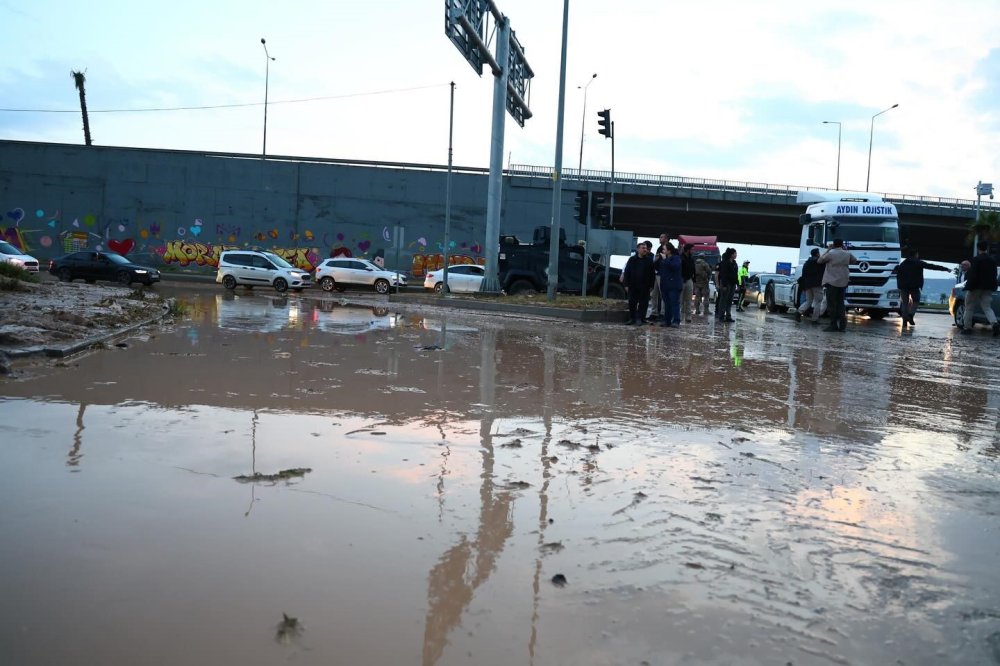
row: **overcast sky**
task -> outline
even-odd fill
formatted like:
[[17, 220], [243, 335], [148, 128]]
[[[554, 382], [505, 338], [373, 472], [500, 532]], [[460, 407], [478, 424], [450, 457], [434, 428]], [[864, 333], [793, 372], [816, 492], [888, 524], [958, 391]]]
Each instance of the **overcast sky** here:
[[[840, 189], [865, 190], [872, 115], [899, 103], [875, 120], [871, 167], [871, 191], [972, 199], [977, 181], [1000, 179], [1000, 15], [995, 0], [875, 1], [629, 0], [571, 0], [564, 166], [576, 166], [579, 157], [583, 95], [579, 87], [598, 74], [588, 91], [583, 162], [585, 168], [610, 168], [610, 143], [597, 133], [597, 110], [610, 107], [616, 124], [616, 166], [619, 171], [764, 182], [784, 185], [833, 187], [837, 177], [838, 130], [823, 120], [842, 122]], [[262, 148], [265, 65], [262, 36], [275, 60], [270, 63], [267, 153], [283, 155], [442, 163], [447, 161], [448, 81], [456, 81], [455, 163], [488, 166], [492, 75], [477, 76], [444, 34], [444, 3], [439, 0], [283, 2], [173, 0], [168, 2], [0, 0], [5, 50], [0, 66], [0, 138], [78, 143], [84, 139], [70, 70], [85, 70], [92, 133], [95, 144], [258, 153]], [[504, 163], [553, 165], [554, 157], [562, 4], [556, 0], [500, 0], [535, 73], [529, 101], [534, 115], [523, 129], [508, 119]], [[209, 110], [109, 113], [104, 110], [243, 105]], [[18, 112], [6, 109], [64, 110], [68, 113]]]

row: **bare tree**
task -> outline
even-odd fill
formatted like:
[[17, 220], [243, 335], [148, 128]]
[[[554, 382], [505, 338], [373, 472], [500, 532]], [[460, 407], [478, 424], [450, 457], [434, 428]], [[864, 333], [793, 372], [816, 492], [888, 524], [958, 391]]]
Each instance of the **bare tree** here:
[[85, 72], [71, 71], [71, 75], [74, 80], [75, 86], [79, 93], [80, 102], [83, 121], [83, 127], [86, 145], [91, 146], [92, 144], [86, 100], [85, 83]]

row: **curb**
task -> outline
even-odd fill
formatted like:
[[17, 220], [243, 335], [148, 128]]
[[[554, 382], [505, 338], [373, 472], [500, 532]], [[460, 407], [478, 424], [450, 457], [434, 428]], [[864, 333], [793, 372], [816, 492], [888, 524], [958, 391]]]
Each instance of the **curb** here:
[[161, 320], [169, 314], [170, 308], [169, 304], [165, 303], [160, 314], [129, 326], [125, 328], [98, 335], [61, 347], [34, 346], [0, 352], [10, 359], [19, 359], [34, 356], [43, 356], [53, 358], [62, 358], [82, 352], [100, 343], [105, 343], [128, 334], [138, 329]]
[[459, 299], [442, 296], [425, 297], [390, 294], [388, 299], [390, 303], [403, 304], [416, 304], [457, 309], [497, 313], [518, 314], [552, 318], [591, 323], [623, 323], [627, 317], [627, 310], [587, 310], [540, 306], [519, 305], [468, 299]]

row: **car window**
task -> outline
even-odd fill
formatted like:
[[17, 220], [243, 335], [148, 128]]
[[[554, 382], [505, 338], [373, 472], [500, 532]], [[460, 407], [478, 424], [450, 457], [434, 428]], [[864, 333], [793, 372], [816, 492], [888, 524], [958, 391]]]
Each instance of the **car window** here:
[[252, 256], [253, 264], [252, 262], [253, 267], [271, 270], [275, 268], [273, 264], [266, 258], [262, 256], [256, 255]]
[[448, 270], [449, 270], [449, 274], [453, 274], [466, 275], [470, 273], [467, 266], [460, 265], [458, 266], [450, 266]]
[[6, 242], [0, 240], [0, 253], [11, 255], [19, 255], [22, 253], [10, 244]]
[[275, 266], [281, 268], [289, 269], [294, 268], [291, 264], [281, 257], [280, 256], [270, 252], [264, 254], [268, 260]]
[[359, 261], [352, 261], [349, 267], [356, 270], [360, 270], [364, 271], [368, 269], [367, 265]]
[[107, 258], [110, 262], [118, 264], [126, 264], [130, 263], [126, 258], [116, 253], [106, 252], [102, 256]]
[[484, 267], [476, 265], [471, 265], [473, 266], [469, 266], [470, 272], [472, 274], [482, 276], [486, 273]]

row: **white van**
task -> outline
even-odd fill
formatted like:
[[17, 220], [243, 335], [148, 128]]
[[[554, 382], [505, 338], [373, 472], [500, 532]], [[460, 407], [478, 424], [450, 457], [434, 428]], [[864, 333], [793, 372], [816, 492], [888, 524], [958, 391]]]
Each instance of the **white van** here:
[[300, 293], [304, 288], [313, 286], [311, 273], [295, 267], [279, 256], [271, 252], [251, 250], [231, 250], [220, 253], [216, 282], [231, 290], [240, 285], [251, 287], [256, 286], [271, 286], [277, 291], [282, 293], [290, 289]]

